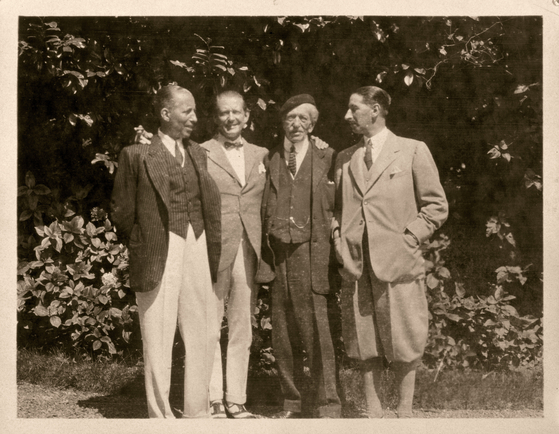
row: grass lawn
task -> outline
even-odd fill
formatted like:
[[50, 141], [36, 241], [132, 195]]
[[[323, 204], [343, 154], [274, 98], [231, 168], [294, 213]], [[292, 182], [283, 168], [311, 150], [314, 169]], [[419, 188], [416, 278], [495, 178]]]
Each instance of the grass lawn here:
[[[543, 417], [543, 376], [541, 366], [535, 369], [488, 373], [472, 371], [442, 371], [434, 383], [435, 373], [424, 368], [418, 370], [414, 403], [414, 409], [416, 417], [514, 417], [515, 412], [522, 410], [521, 417]], [[143, 377], [143, 364], [138, 361], [100, 362], [74, 361], [60, 352], [44, 354], [35, 351], [18, 350], [17, 377], [20, 393], [34, 386], [33, 400], [40, 389], [59, 392], [66, 390], [76, 394], [90, 394], [88, 399], [82, 398], [81, 405], [103, 409], [104, 417], [146, 417]], [[279, 384], [276, 377], [249, 378], [247, 407], [261, 417], [269, 417], [280, 409], [281, 402]], [[361, 376], [355, 369], [343, 369], [340, 373], [341, 393], [343, 400], [343, 418], [360, 418], [365, 407]], [[383, 385], [381, 399], [386, 410], [386, 417], [393, 417], [397, 399], [393, 386], [394, 378], [392, 371], [388, 370], [383, 373]], [[174, 408], [182, 408], [182, 376], [181, 359], [177, 359], [172, 374], [171, 403]], [[34, 415], [23, 415], [19, 417], [41, 417]], [[33, 407], [41, 406], [34, 401]]]

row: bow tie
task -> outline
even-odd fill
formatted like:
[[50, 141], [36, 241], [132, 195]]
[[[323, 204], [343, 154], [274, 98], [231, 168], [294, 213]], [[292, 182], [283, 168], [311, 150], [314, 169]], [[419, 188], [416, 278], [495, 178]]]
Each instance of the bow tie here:
[[243, 143], [241, 142], [235, 143], [226, 141], [224, 144], [225, 148], [228, 149], [236, 148], [238, 149], [242, 147], [243, 145]]

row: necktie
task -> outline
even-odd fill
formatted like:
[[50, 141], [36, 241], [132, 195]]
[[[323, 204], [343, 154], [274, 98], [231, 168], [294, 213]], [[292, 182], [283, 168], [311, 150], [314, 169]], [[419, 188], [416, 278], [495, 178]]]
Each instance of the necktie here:
[[237, 143], [225, 141], [224, 145], [226, 149], [237, 148], [241, 148], [243, 145], [242, 141]]
[[296, 154], [296, 150], [294, 145], [292, 145], [289, 156], [288, 167], [294, 177], [297, 171]]
[[179, 165], [182, 167], [183, 160], [183, 156], [179, 146], [178, 141], [176, 141], [175, 144], [175, 157]]
[[372, 143], [368, 140], [366, 141], [365, 150], [365, 155], [364, 160], [367, 167], [367, 170], [371, 170], [370, 169], [373, 163], [372, 156]]

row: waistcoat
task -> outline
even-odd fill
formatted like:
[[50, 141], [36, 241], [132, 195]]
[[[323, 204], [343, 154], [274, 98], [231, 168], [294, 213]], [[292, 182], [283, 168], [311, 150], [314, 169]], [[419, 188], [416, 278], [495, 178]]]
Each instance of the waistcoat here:
[[174, 233], [186, 239], [188, 224], [191, 223], [196, 239], [200, 236], [204, 230], [204, 223], [200, 197], [200, 191], [198, 177], [188, 150], [185, 155], [184, 167], [180, 167], [177, 161], [169, 153], [168, 163], [168, 167], [170, 187], [169, 225], [169, 231]]
[[277, 196], [277, 202], [276, 215], [274, 216], [270, 235], [284, 243], [299, 243], [311, 241], [311, 202], [312, 180], [312, 150], [310, 146], [294, 179], [285, 163], [285, 157], [282, 158]]

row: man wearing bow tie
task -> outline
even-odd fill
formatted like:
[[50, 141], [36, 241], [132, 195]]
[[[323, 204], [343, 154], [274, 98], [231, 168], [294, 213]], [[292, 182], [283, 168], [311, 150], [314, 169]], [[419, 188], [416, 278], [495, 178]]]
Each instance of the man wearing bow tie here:
[[[336, 385], [336, 366], [332, 338], [327, 312], [330, 289], [329, 275], [330, 245], [330, 226], [334, 205], [333, 150], [310, 134], [317, 122], [318, 114], [314, 99], [309, 94], [301, 94], [288, 99], [282, 107], [281, 112], [285, 137], [281, 144], [272, 150], [267, 161], [268, 175], [263, 202], [264, 230], [266, 239], [262, 255], [262, 264], [259, 270], [259, 281], [272, 281], [272, 345], [278, 368], [284, 401], [282, 410], [276, 418], [298, 418], [305, 414], [305, 408], [316, 407], [317, 417], [334, 418], [340, 417], [341, 407]], [[304, 356], [310, 369], [312, 384], [312, 395], [308, 397], [302, 396], [304, 377]]]
[[121, 153], [112, 196], [112, 217], [120, 237], [125, 240], [129, 249], [130, 287], [136, 294], [139, 313], [145, 366], [145, 383], [149, 417], [174, 418], [169, 401], [173, 344], [177, 323], [185, 346], [184, 417], [197, 418], [209, 417], [209, 403], [208, 388], [219, 329], [217, 325], [212, 280], [216, 278], [220, 254], [221, 228], [219, 190], [206, 169], [206, 152], [188, 138], [197, 122], [195, 101], [190, 91], [175, 85], [168, 85], [159, 90], [155, 99], [155, 109], [160, 121], [159, 133], [153, 137], [151, 145], [137, 144], [124, 148]]
[[425, 143], [396, 136], [386, 128], [386, 118], [390, 104], [390, 96], [379, 87], [367, 86], [356, 90], [351, 96], [345, 118], [355, 133], [362, 135], [361, 141], [338, 154], [335, 167], [336, 205], [332, 227], [336, 254], [343, 267], [340, 271], [343, 279], [341, 297], [343, 338], [347, 354], [361, 361], [369, 417], [382, 417], [382, 408], [378, 396], [384, 356], [393, 363], [399, 391], [398, 417], [411, 417], [415, 378], [415, 369], [422, 356], [428, 335], [428, 311], [424, 287], [425, 269], [420, 247], [447, 220], [448, 206], [435, 163]]
[[225, 418], [245, 419], [255, 417], [245, 409], [248, 367], [252, 337], [252, 316], [258, 289], [254, 281], [261, 250], [261, 205], [266, 176], [263, 161], [268, 153], [267, 149], [249, 143], [240, 135], [248, 122], [250, 113], [242, 96], [235, 91], [226, 91], [216, 95], [214, 120], [218, 128], [216, 137], [200, 145], [207, 151], [209, 172], [217, 184], [221, 194], [222, 242], [222, 251], [217, 280], [214, 286], [217, 306], [216, 324], [220, 326], [223, 318], [225, 303], [227, 299], [228, 341], [226, 355], [226, 391], [224, 397], [221, 349], [219, 341], [215, 341], [215, 355], [210, 390], [211, 412], [213, 418]]

